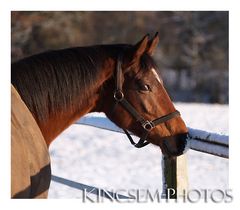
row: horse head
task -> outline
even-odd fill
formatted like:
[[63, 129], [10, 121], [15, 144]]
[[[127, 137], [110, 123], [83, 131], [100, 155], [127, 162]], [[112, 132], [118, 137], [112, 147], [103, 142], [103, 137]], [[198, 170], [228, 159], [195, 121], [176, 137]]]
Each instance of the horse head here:
[[[175, 108], [165, 88], [162, 80], [159, 74], [159, 70], [152, 56], [158, 44], [159, 40], [158, 34], [156, 34], [153, 39], [149, 39], [148, 34], [140, 41], [134, 45], [126, 47], [116, 58], [115, 73], [111, 81], [105, 85], [105, 90], [114, 90], [112, 94], [104, 94], [104, 100], [108, 102], [105, 106], [104, 111], [108, 117], [112, 121], [122, 128], [129, 131], [142, 138], [146, 138], [147, 141], [159, 146], [161, 149], [163, 154], [170, 157], [180, 155], [184, 153], [187, 144], [188, 130], [184, 122], [179, 113]], [[142, 146], [138, 144], [137, 146]]]

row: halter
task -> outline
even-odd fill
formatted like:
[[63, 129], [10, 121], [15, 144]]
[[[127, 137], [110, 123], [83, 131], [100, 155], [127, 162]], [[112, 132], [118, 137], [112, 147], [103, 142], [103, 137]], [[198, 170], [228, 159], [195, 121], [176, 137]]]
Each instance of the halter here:
[[133, 145], [137, 148], [140, 148], [145, 146], [151, 143], [147, 141], [147, 138], [151, 130], [158, 125], [178, 116], [180, 116], [180, 112], [178, 111], [177, 110], [171, 113], [155, 119], [153, 120], [145, 120], [133, 106], [125, 99], [124, 94], [122, 88], [122, 59], [122, 55], [121, 53], [118, 57], [115, 75], [115, 84], [116, 88], [114, 92], [114, 97], [116, 104], [120, 104], [128, 113], [132, 115], [132, 117], [137, 121], [135, 122], [139, 122], [144, 130], [143, 136], [141, 137], [137, 143], [134, 142], [131, 136], [127, 130], [123, 128], [123, 130], [127, 136], [132, 145]]

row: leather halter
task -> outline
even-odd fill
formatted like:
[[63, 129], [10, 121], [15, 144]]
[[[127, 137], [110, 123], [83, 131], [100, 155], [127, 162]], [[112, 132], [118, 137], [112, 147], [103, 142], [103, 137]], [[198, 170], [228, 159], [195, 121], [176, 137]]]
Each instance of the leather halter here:
[[137, 148], [140, 148], [145, 146], [151, 143], [147, 141], [147, 138], [151, 130], [158, 125], [178, 116], [180, 116], [180, 112], [178, 111], [177, 110], [171, 113], [153, 120], [146, 120], [128, 101], [124, 96], [124, 94], [122, 88], [122, 74], [123, 76], [122, 67], [122, 55], [121, 53], [118, 57], [115, 75], [115, 82], [116, 88], [114, 92], [114, 97], [116, 104], [120, 104], [128, 113], [132, 115], [132, 116], [136, 121], [140, 123], [145, 132], [144, 133], [137, 143], [134, 142], [131, 136], [127, 130], [123, 128], [123, 130], [127, 136], [131, 143], [133, 145]]

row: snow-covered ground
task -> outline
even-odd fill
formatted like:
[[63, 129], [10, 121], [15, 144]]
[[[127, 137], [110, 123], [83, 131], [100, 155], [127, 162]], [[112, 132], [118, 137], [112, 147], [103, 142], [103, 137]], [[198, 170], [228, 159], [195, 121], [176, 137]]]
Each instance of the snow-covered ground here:
[[[159, 148], [152, 145], [139, 149], [134, 148], [123, 134], [83, 125], [73, 125], [65, 131], [51, 144], [50, 150], [52, 170], [52, 174], [70, 180], [87, 185], [109, 190], [130, 189], [147, 189], [153, 192], [162, 188], [161, 152]], [[226, 159], [190, 150], [187, 154], [188, 160], [189, 187], [192, 189], [228, 189], [228, 160]], [[185, 103], [176, 103], [176, 108], [180, 111], [183, 118], [188, 126], [194, 128], [228, 135], [228, 105], [193, 104]], [[52, 181], [49, 192], [49, 198], [78, 198], [82, 197], [82, 191]]]

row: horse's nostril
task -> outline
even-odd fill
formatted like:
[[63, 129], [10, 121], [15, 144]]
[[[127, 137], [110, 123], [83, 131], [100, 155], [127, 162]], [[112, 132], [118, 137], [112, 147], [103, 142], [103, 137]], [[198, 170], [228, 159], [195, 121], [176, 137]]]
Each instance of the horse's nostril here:
[[187, 133], [183, 133], [185, 134], [179, 134], [174, 136], [168, 137], [165, 138], [163, 144], [165, 152], [170, 156], [178, 156], [184, 154], [189, 148], [189, 138]]
[[176, 144], [178, 152], [182, 153], [182, 154], [186, 152], [189, 144], [188, 141], [188, 135], [186, 132], [185, 134], [181, 134], [177, 137], [179, 138], [176, 138]]

